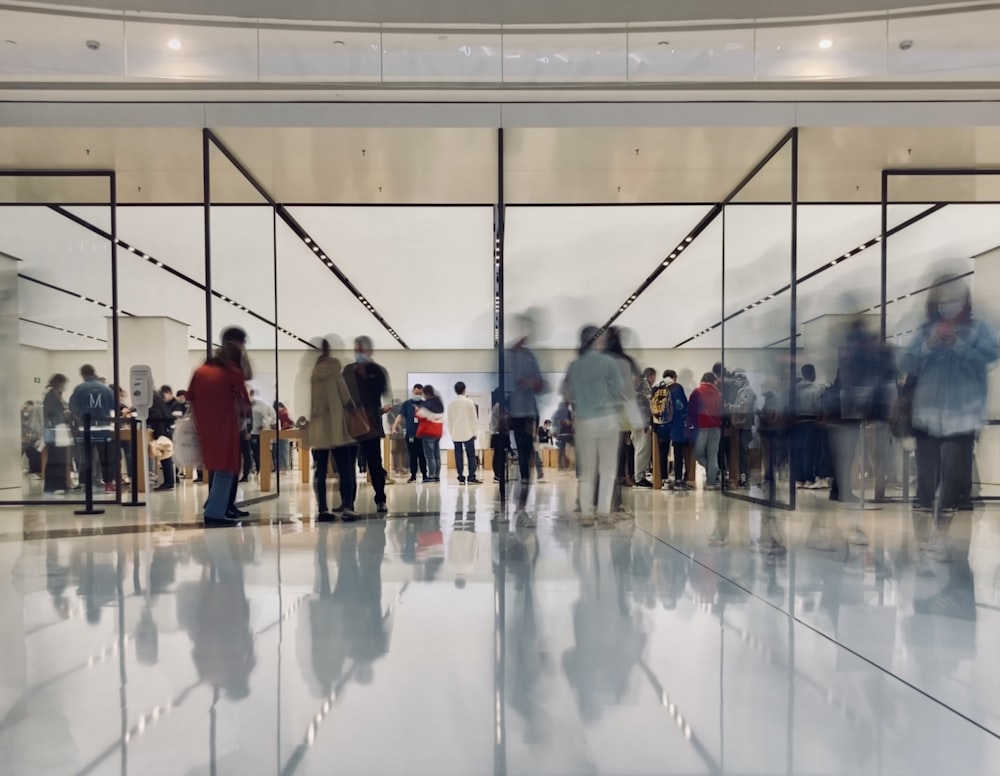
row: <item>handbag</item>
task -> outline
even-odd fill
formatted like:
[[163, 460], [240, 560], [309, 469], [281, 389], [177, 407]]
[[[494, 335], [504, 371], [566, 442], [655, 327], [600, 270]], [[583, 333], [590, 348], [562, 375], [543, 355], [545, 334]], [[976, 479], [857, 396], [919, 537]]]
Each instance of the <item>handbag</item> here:
[[359, 407], [353, 403], [349, 406], [344, 408], [345, 425], [347, 430], [348, 435], [355, 439], [358, 439], [369, 434], [371, 429], [367, 414], [363, 407]]
[[73, 440], [68, 424], [61, 423], [54, 426], [45, 428], [43, 435], [45, 445], [63, 448], [73, 446]]
[[443, 435], [443, 424], [435, 422], [426, 418], [418, 417], [418, 424], [416, 434], [417, 438], [425, 438], [440, 439]]
[[203, 463], [198, 431], [192, 415], [188, 412], [175, 423], [173, 431], [173, 457], [175, 464], [182, 469], [195, 468], [201, 468]]

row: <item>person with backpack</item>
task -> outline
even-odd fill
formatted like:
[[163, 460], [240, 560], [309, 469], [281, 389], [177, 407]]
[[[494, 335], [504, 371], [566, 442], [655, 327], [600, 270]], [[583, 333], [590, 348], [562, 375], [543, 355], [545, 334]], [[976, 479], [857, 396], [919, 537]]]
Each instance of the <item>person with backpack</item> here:
[[[677, 380], [677, 372], [668, 368], [663, 374], [663, 383], [667, 388], [667, 404], [660, 414], [663, 422], [659, 436], [667, 438], [673, 449], [674, 463], [674, 481], [667, 479], [666, 486], [668, 490], [689, 490], [690, 486], [687, 481], [688, 472], [686, 466], [687, 454], [695, 430], [694, 425], [689, 419], [689, 407], [688, 398], [683, 387]], [[667, 460], [665, 454], [662, 460]]]
[[674, 380], [668, 380], [667, 376], [672, 370], [666, 370], [663, 374], [663, 379], [652, 389], [650, 400], [652, 426], [656, 437], [656, 441], [659, 451], [659, 465], [660, 475], [666, 489], [669, 482], [669, 456], [671, 444], [671, 423], [673, 412], [673, 405], [670, 388]]

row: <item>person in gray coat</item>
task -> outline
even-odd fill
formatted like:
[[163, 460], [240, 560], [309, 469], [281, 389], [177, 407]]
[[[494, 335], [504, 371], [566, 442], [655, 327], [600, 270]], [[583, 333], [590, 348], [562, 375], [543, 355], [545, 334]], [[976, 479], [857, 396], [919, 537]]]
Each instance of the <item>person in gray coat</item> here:
[[314, 488], [317, 499], [319, 521], [334, 521], [337, 515], [329, 511], [327, 504], [326, 477], [331, 456], [338, 472], [341, 504], [336, 510], [346, 523], [359, 519], [354, 509], [357, 490], [356, 471], [357, 444], [347, 431], [345, 409], [353, 407], [353, 401], [344, 377], [341, 363], [331, 355], [329, 341], [324, 339], [321, 346], [321, 353], [311, 373], [311, 410], [308, 431], [308, 438], [314, 461]]

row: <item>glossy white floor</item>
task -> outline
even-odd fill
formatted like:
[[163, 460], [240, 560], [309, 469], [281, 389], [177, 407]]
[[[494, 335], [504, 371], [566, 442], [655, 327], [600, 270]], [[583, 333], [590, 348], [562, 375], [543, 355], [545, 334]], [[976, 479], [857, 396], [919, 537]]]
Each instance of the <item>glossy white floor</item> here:
[[[995, 774], [1000, 772], [1000, 543], [995, 506], [960, 514], [950, 532], [950, 562], [918, 551], [929, 521], [896, 504], [868, 513], [838, 511], [818, 493], [803, 493], [796, 513], [773, 512], [712, 493], [634, 492], [635, 522], [604, 531], [577, 528], [572, 514], [573, 480], [560, 478], [537, 487], [530, 503], [540, 522], [536, 531], [490, 531], [498, 496], [496, 487], [393, 485], [389, 492], [390, 520], [316, 526], [310, 519], [311, 497], [295, 484], [278, 499], [251, 507], [260, 523], [205, 531], [193, 521], [205, 488], [186, 484], [173, 493], [156, 494], [148, 528], [145, 509], [113, 510], [98, 518], [75, 518], [66, 506], [0, 511], [0, 771], [7, 776], [51, 774], [457, 774]], [[844, 537], [860, 523], [871, 544], [851, 546]], [[712, 534], [729, 539], [724, 546], [708, 546]]]

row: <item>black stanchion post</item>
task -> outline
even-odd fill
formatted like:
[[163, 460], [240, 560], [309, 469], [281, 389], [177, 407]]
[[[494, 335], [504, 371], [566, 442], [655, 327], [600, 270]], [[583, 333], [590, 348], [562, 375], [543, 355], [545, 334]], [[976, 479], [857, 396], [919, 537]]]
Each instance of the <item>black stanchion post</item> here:
[[130, 491], [131, 499], [127, 502], [122, 502], [122, 506], [135, 507], [141, 507], [146, 505], [146, 501], [139, 501], [138, 476], [140, 463], [139, 456], [139, 446], [141, 439], [141, 427], [137, 418], [133, 416], [129, 419], [130, 429], [131, 471], [130, 472]]
[[75, 510], [74, 514], [79, 516], [104, 514], [104, 509], [94, 509], [93, 490], [93, 446], [91, 426], [91, 413], [85, 413], [83, 417], [84, 429], [84, 444], [83, 467], [85, 490], [85, 508], [81, 510]]

